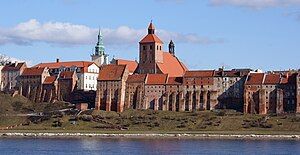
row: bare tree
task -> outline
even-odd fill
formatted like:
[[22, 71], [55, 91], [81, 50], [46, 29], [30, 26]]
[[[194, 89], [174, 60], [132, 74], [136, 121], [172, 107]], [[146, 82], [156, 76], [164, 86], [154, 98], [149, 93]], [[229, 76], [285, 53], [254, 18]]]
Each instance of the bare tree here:
[[10, 62], [11, 62], [11, 60], [8, 56], [1, 54], [0, 55], [0, 65], [4, 65]]

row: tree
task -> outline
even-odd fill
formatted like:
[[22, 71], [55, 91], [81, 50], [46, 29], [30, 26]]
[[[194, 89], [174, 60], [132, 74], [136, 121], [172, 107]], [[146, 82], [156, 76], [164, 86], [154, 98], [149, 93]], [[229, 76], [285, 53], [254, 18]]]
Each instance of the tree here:
[[4, 65], [10, 62], [11, 62], [11, 60], [8, 56], [1, 54], [0, 55], [0, 65]]

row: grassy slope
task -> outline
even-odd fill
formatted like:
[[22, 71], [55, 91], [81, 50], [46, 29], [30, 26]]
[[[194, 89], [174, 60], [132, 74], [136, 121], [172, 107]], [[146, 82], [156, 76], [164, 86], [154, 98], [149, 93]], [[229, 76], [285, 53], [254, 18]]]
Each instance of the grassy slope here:
[[[71, 116], [65, 115], [61, 117], [52, 116], [50, 119], [37, 123], [31, 123], [28, 125], [15, 127], [13, 130], [32, 131], [48, 131], [79, 132], [120, 133], [144, 133], [153, 132], [157, 133], [176, 132], [205, 133], [263, 133], [270, 134], [274, 133], [287, 134], [296, 133], [300, 134], [300, 117], [295, 115], [275, 116], [269, 116], [270, 118], [266, 121], [264, 121], [265, 116], [251, 115], [242, 115], [242, 114], [230, 111], [213, 112], [209, 111], [195, 112], [176, 112], [164, 111], [142, 110], [127, 110], [122, 113], [98, 111], [87, 111], [77, 118], [77, 122], [74, 126], [69, 120]], [[48, 111], [65, 108], [65, 105], [61, 103], [33, 103], [21, 96], [12, 97], [0, 93], [0, 128], [18, 124], [28, 122], [28, 117], [23, 117], [15, 116], [16, 114], [25, 113]], [[58, 121], [62, 123], [61, 127], [53, 127], [54, 121]], [[126, 128], [127, 130], [121, 132], [120, 128]]]
[[[92, 121], [84, 121], [79, 119], [76, 125], [72, 125], [69, 121], [70, 116], [64, 116], [61, 118], [51, 118], [51, 119], [38, 124], [31, 124], [28, 126], [22, 126], [15, 128], [19, 130], [38, 131], [46, 130], [51, 131], [74, 132], [88, 132], [111, 133], [168, 133], [172, 132], [207, 133], [236, 133], [242, 134], [246, 133], [269, 134], [300, 134], [300, 121], [299, 117], [291, 115], [287, 116], [278, 116], [270, 117], [270, 119], [264, 124], [271, 125], [271, 128], [267, 128], [263, 126], [257, 125], [258, 120], [263, 118], [263, 116], [249, 115], [243, 115], [236, 113], [227, 112], [224, 116], [218, 116], [221, 114], [209, 111], [203, 112], [170, 112], [146, 110], [144, 111], [132, 110], [128, 110], [122, 113], [95, 111], [92, 114], [94, 118]], [[62, 120], [62, 127], [52, 127], [53, 122], [57, 120]], [[252, 126], [257, 126], [252, 128], [251, 125], [245, 127], [245, 122], [252, 122]], [[122, 131], [116, 127], [121, 127], [128, 128], [128, 130]]]

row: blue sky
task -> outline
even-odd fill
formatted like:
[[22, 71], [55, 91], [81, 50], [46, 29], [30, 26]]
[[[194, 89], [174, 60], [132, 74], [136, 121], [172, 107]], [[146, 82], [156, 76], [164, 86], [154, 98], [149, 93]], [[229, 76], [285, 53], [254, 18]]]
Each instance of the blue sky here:
[[106, 51], [111, 57], [130, 59], [138, 59], [138, 42], [147, 32], [147, 27], [151, 19], [158, 30], [158, 35], [165, 43], [164, 49], [167, 50], [167, 46], [170, 39], [174, 40], [176, 48], [176, 55], [191, 69], [217, 69], [223, 65], [227, 68], [248, 68], [268, 70], [299, 69], [300, 45], [300, 0], [187, 0], [132, 0], [128, 1], [116, 0], [103, 1], [97, 0], [51, 0], [47, 1], [35, 0], [11, 0], [7, 1], [0, 1], [0, 53], [18, 59], [27, 61], [33, 65], [37, 63], [54, 60], [59, 57], [62, 61], [73, 60], [89, 60], [97, 39], [97, 30], [100, 26], [103, 31]]

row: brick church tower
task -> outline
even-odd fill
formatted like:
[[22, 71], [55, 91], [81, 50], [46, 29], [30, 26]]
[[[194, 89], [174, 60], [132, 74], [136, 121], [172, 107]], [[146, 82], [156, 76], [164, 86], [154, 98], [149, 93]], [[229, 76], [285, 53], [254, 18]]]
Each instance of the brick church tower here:
[[163, 43], [155, 34], [155, 28], [152, 22], [149, 25], [148, 29], [148, 33], [139, 43], [139, 66], [138, 73], [148, 73], [153, 74], [158, 73], [157, 68], [157, 63], [163, 63], [163, 53], [162, 49]]

